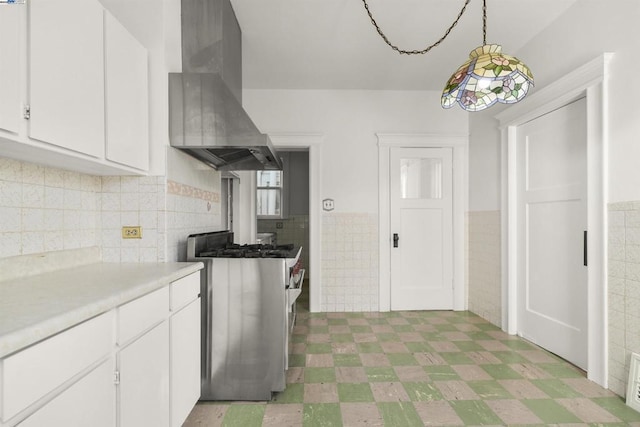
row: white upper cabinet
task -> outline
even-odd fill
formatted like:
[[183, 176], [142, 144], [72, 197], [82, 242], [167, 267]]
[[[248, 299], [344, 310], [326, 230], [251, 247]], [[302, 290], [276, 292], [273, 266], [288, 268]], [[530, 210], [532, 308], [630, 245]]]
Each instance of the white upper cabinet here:
[[29, 123], [29, 137], [96, 157], [103, 156], [105, 144], [104, 62], [103, 49], [103, 7], [95, 0], [31, 0], [29, 15], [29, 87], [31, 115]]
[[31, 0], [25, 4], [11, 4], [0, 7], [0, 154], [19, 159], [92, 174], [143, 174], [149, 169], [148, 67], [147, 50], [96, 0]]
[[105, 11], [105, 40], [106, 104], [107, 109], [106, 120], [107, 129], [106, 136], [106, 156], [109, 160], [143, 170], [147, 170], [149, 166], [148, 103], [148, 70], [146, 49], [107, 11]]
[[22, 36], [20, 30], [24, 12], [24, 7], [0, 7], [0, 129], [15, 134], [19, 132], [21, 116], [21, 86], [23, 81], [20, 68]]

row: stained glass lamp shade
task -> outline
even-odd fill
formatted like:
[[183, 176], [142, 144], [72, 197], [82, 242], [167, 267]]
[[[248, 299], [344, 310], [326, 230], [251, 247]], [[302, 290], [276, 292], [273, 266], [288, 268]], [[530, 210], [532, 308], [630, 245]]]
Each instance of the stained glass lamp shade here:
[[468, 111], [482, 111], [498, 102], [507, 104], [519, 102], [527, 93], [529, 89], [533, 84], [533, 75], [527, 66], [514, 57], [502, 53], [500, 45], [493, 44], [489, 45], [485, 44], [472, 51], [469, 58], [450, 78], [443, 91], [441, 103], [444, 108], [450, 108], [457, 102], [464, 109]]

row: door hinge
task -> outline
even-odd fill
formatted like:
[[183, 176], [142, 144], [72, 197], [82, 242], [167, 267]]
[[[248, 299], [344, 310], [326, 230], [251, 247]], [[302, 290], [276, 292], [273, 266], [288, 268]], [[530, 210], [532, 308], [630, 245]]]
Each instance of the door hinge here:
[[29, 121], [31, 113], [30, 106], [30, 105], [24, 105], [23, 110], [23, 118]]
[[118, 371], [114, 371], [113, 380], [115, 385], [119, 385], [120, 383], [120, 372]]

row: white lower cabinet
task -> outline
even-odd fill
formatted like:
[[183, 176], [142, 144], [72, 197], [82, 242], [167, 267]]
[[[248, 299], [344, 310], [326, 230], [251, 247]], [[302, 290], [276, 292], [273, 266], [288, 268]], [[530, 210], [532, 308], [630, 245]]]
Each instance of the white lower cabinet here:
[[127, 427], [153, 426], [158, 427], [169, 426], [169, 330], [168, 321], [166, 320], [118, 352], [118, 359], [120, 382], [119, 387], [119, 427]]
[[45, 426], [84, 427], [88, 426], [97, 427], [115, 427], [115, 388], [113, 382], [113, 360], [103, 363], [21, 423], [19, 427], [40, 427]]
[[198, 272], [77, 325], [0, 360], [0, 427], [86, 427], [158, 427], [181, 426], [200, 396], [200, 308], [199, 289], [200, 273]]
[[171, 332], [171, 427], [178, 427], [182, 425], [193, 408], [200, 396], [200, 345], [201, 341], [200, 328], [200, 299], [198, 298], [172, 316], [170, 320]]

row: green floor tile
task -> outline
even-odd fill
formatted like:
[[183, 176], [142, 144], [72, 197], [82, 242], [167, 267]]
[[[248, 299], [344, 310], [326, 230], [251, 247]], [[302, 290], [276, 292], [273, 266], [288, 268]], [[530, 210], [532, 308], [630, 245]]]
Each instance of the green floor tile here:
[[304, 374], [304, 379], [305, 383], [325, 383], [336, 382], [335, 372], [334, 368], [314, 368], [306, 367]]
[[500, 330], [500, 328], [490, 323], [478, 323], [474, 325], [479, 329], [485, 331], [495, 331]]
[[312, 404], [305, 404], [303, 411], [303, 427], [338, 427], [343, 425], [341, 412], [339, 404], [335, 403], [316, 403]]
[[467, 382], [471, 389], [476, 392], [480, 398], [484, 400], [497, 399], [512, 399], [513, 397], [509, 392], [496, 381], [486, 380], [480, 381], [471, 381]]
[[434, 325], [437, 330], [441, 332], [449, 332], [458, 331], [458, 330], [455, 325], [448, 323], [445, 323], [441, 324], [436, 324]]
[[323, 354], [332, 353], [332, 348], [331, 344], [327, 343], [308, 343], [306, 347], [306, 353], [311, 354]]
[[501, 419], [482, 401], [478, 400], [454, 400], [449, 403], [457, 414], [463, 421], [466, 425], [499, 425], [503, 424]]
[[599, 398], [590, 399], [611, 413], [622, 421], [631, 422], [640, 422], [640, 413], [627, 406], [622, 398], [618, 397], [603, 397]]
[[455, 341], [454, 344], [462, 351], [484, 351], [484, 348], [477, 343], [473, 341]]
[[292, 337], [292, 342], [295, 343], [302, 343], [306, 342], [307, 336], [306, 334], [293, 334]]
[[306, 363], [306, 359], [305, 354], [290, 354], [289, 357], [289, 366], [292, 367], [304, 367]]
[[384, 318], [379, 318], [373, 317], [375, 318], [368, 318], [367, 321], [370, 325], [387, 325], [388, 323], [387, 319], [383, 317]]
[[534, 379], [530, 381], [537, 387], [546, 393], [549, 397], [554, 398], [564, 398], [579, 397], [582, 395], [565, 383], [558, 379]]
[[328, 333], [329, 333], [329, 329], [328, 326], [320, 325], [314, 325], [316, 326], [311, 326], [309, 327], [309, 331], [311, 334]]
[[339, 402], [374, 402], [374, 398], [369, 383], [338, 383], [337, 386], [338, 390]]
[[568, 378], [585, 377], [584, 373], [577, 368], [565, 362], [559, 363], [541, 363], [537, 365], [546, 371], [556, 378]]
[[392, 328], [396, 333], [401, 332], [414, 332], [415, 330], [413, 327], [413, 326], [405, 324], [402, 324], [398, 325], [392, 325]]
[[529, 360], [517, 353], [512, 351], [493, 351], [492, 354], [504, 363], [529, 363]]
[[382, 348], [379, 343], [375, 342], [367, 342], [363, 343], [357, 343], [356, 345], [358, 352], [363, 353], [382, 353], [384, 352]]
[[506, 365], [500, 364], [488, 364], [480, 366], [493, 378], [496, 379], [520, 379], [523, 377]]
[[328, 325], [348, 325], [348, 322], [346, 318], [329, 318], [328, 321]]
[[383, 418], [385, 427], [422, 427], [425, 426], [411, 402], [401, 402], [397, 403], [393, 402], [378, 403], [378, 407]]
[[456, 380], [460, 379], [459, 375], [448, 365], [430, 365], [423, 368], [428, 373], [429, 377], [432, 381], [439, 381]]
[[334, 366], [339, 367], [360, 366], [362, 365], [360, 357], [358, 354], [334, 354], [333, 357], [334, 362]]
[[467, 331], [469, 332], [465, 332], [465, 334], [475, 341], [486, 340], [493, 340], [493, 338], [489, 335], [482, 331]]
[[425, 322], [424, 320], [418, 317], [409, 317], [405, 319], [407, 320], [409, 324], [413, 325], [420, 324], [424, 324]]
[[525, 341], [518, 339], [508, 339], [510, 340], [505, 340], [501, 342], [508, 347], [513, 350], [533, 350], [538, 348], [531, 344], [530, 344]]
[[351, 324], [350, 329], [352, 333], [371, 333], [372, 331], [371, 327], [366, 325], [352, 325]]
[[231, 405], [226, 412], [222, 424], [223, 427], [250, 427], [254, 426], [258, 427], [262, 425], [266, 405], [262, 404], [244, 404], [242, 405]]
[[475, 363], [464, 353], [460, 352], [443, 352], [438, 354], [450, 365], [471, 364]]
[[271, 402], [274, 403], [286, 404], [287, 403], [303, 403], [304, 395], [304, 383], [292, 383], [286, 385], [286, 389], [282, 392], [276, 393], [274, 394]]
[[354, 342], [353, 335], [348, 333], [342, 333], [340, 334], [331, 334], [330, 338], [332, 343], [333, 342], [343, 342], [341, 343], [348, 342]]
[[443, 341], [444, 337], [438, 332], [421, 332], [422, 337], [427, 341]]
[[551, 399], [533, 399], [522, 401], [533, 413], [546, 423], [578, 423], [582, 421], [565, 408], [555, 401]]
[[345, 315], [346, 318], [362, 318], [364, 317], [364, 313], [362, 312], [346, 312]]
[[365, 372], [370, 382], [390, 382], [399, 380], [396, 373], [394, 369], [390, 367], [365, 367]]
[[431, 352], [434, 350], [433, 349], [428, 343], [424, 342], [406, 342], [405, 345], [409, 351], [413, 353], [427, 352]]
[[377, 333], [376, 336], [379, 342], [397, 342], [401, 341], [399, 337], [396, 333]]
[[408, 395], [412, 401], [428, 401], [441, 400], [443, 399], [442, 395], [438, 389], [432, 383], [422, 382], [407, 382], [402, 384]]
[[414, 366], [418, 365], [418, 363], [412, 354], [408, 353], [387, 353], [387, 357], [389, 361], [392, 366]]

